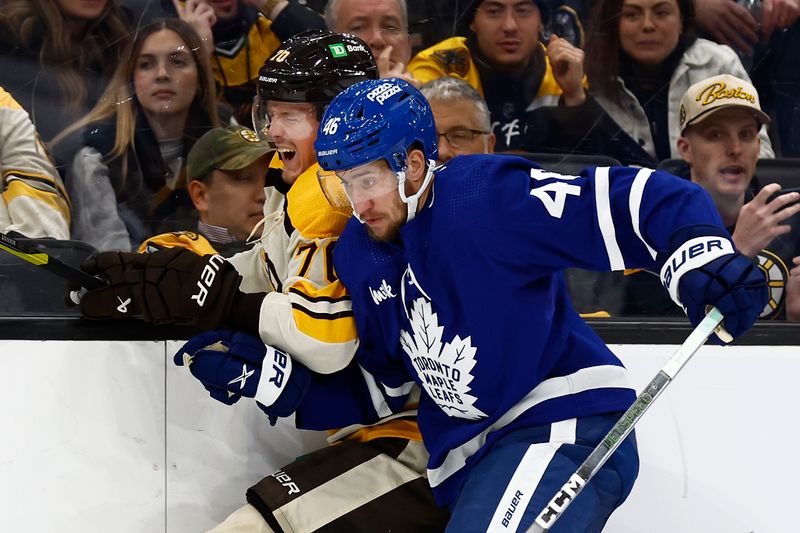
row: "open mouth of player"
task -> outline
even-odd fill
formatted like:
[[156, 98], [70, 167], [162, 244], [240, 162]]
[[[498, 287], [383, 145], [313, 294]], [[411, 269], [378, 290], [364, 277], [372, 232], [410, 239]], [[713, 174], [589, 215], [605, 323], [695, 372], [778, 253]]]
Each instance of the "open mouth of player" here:
[[291, 161], [295, 156], [297, 151], [285, 148], [279, 148], [278, 151], [282, 160], [285, 162]]

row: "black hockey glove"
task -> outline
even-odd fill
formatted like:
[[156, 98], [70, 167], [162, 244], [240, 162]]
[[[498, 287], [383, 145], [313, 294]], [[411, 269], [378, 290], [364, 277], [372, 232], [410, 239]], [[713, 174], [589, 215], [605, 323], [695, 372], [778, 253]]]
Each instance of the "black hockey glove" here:
[[[679, 244], [667, 260], [661, 272], [662, 282], [676, 302], [683, 306], [690, 321], [696, 326], [706, 316], [706, 307], [710, 305], [716, 306], [724, 316], [723, 326], [726, 332], [734, 338], [741, 336], [752, 326], [767, 304], [768, 294], [765, 274], [754, 261], [734, 250], [732, 243], [727, 235], [717, 235], [713, 232], [721, 233], [717, 228], [698, 227], [680, 229], [670, 240]], [[718, 344], [724, 344], [731, 340], [712, 335], [711, 339]]]
[[203, 329], [212, 329], [224, 326], [227, 322], [231, 305], [238, 292], [240, 277], [232, 265], [216, 254], [200, 256], [184, 248], [171, 248], [143, 254], [116, 252], [99, 254], [81, 267], [88, 272], [106, 278], [109, 282], [109, 288], [88, 291], [81, 300], [81, 311], [89, 318], [120, 318], [119, 300], [127, 296], [131, 301], [127, 316], [134, 312], [140, 312], [146, 321], [156, 324], [185, 324], [194, 323]]

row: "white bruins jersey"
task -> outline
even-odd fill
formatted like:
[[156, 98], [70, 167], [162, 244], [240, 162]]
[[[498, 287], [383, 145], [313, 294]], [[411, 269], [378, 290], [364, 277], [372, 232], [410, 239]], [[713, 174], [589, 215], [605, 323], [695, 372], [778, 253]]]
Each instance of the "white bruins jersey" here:
[[[334, 271], [333, 262], [333, 248], [351, 214], [350, 209], [332, 207], [324, 194], [317, 180], [317, 164], [302, 173], [286, 193], [280, 185], [267, 187], [262, 234], [254, 247], [228, 259], [244, 278], [240, 290], [249, 293], [268, 292], [261, 306], [259, 333], [265, 343], [285, 351], [313, 371], [325, 374], [344, 368], [352, 358], [358, 343], [350, 297]], [[281, 166], [276, 154], [270, 166], [273, 170]]]
[[0, 232], [16, 231], [32, 238], [51, 237], [58, 239], [69, 239], [70, 207], [67, 194], [60, 178], [39, 138], [27, 112], [7, 92], [0, 88]]

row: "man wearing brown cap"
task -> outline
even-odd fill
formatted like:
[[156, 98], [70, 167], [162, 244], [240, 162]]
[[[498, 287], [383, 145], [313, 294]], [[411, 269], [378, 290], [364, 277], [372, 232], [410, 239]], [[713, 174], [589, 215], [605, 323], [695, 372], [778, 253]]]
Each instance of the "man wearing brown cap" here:
[[774, 318], [786, 316], [787, 320], [800, 321], [800, 247], [797, 242], [797, 235], [790, 237], [792, 219], [800, 210], [800, 192], [779, 193], [782, 186], [773, 182], [758, 190], [752, 183], [760, 150], [759, 129], [770, 122], [770, 118], [761, 110], [757, 91], [749, 82], [723, 73], [690, 86], [681, 102], [679, 121], [681, 134], [677, 141], [678, 151], [690, 167], [692, 181], [702, 186], [711, 196], [726, 226], [731, 231], [735, 245], [746, 256], [757, 259], [769, 276], [771, 295], [770, 301], [761, 318]]
[[256, 226], [263, 218], [263, 207], [265, 200], [265, 180], [269, 162], [268, 157], [274, 153], [274, 147], [259, 139], [255, 132], [238, 125], [233, 125], [226, 128], [215, 128], [205, 133], [192, 148], [187, 157], [187, 190], [198, 214], [197, 233], [190, 231], [164, 234], [153, 237], [144, 242], [140, 249], [152, 251], [164, 247], [183, 246], [202, 254], [219, 252], [227, 256], [247, 248], [246, 241]]

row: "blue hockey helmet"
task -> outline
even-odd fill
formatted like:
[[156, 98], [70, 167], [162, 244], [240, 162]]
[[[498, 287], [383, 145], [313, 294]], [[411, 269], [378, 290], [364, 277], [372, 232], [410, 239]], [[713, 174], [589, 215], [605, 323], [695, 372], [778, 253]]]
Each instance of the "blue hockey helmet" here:
[[[361, 81], [351, 86], [335, 97], [323, 116], [314, 146], [317, 152], [318, 163], [324, 171], [340, 172], [383, 159], [397, 176], [397, 187], [400, 198], [407, 206], [407, 221], [412, 220], [416, 214], [420, 198], [432, 180], [437, 154], [437, 137], [432, 110], [425, 97], [415, 88], [406, 81], [396, 78]], [[407, 194], [405, 186], [408, 162], [407, 150], [417, 148], [422, 151], [427, 162], [426, 174], [420, 187], [412, 194]], [[355, 203], [348, 193], [356, 218], [361, 220], [355, 210]], [[321, 173], [320, 178], [324, 190], [328, 188]]]
[[405, 171], [407, 163], [406, 151], [415, 145], [424, 153], [426, 160], [433, 161], [437, 160], [437, 138], [432, 110], [424, 96], [415, 88], [404, 80], [393, 78], [362, 81], [353, 85], [335, 97], [323, 116], [315, 144], [319, 165], [326, 170], [344, 170], [382, 159], [386, 160], [390, 168], [397, 174]]

